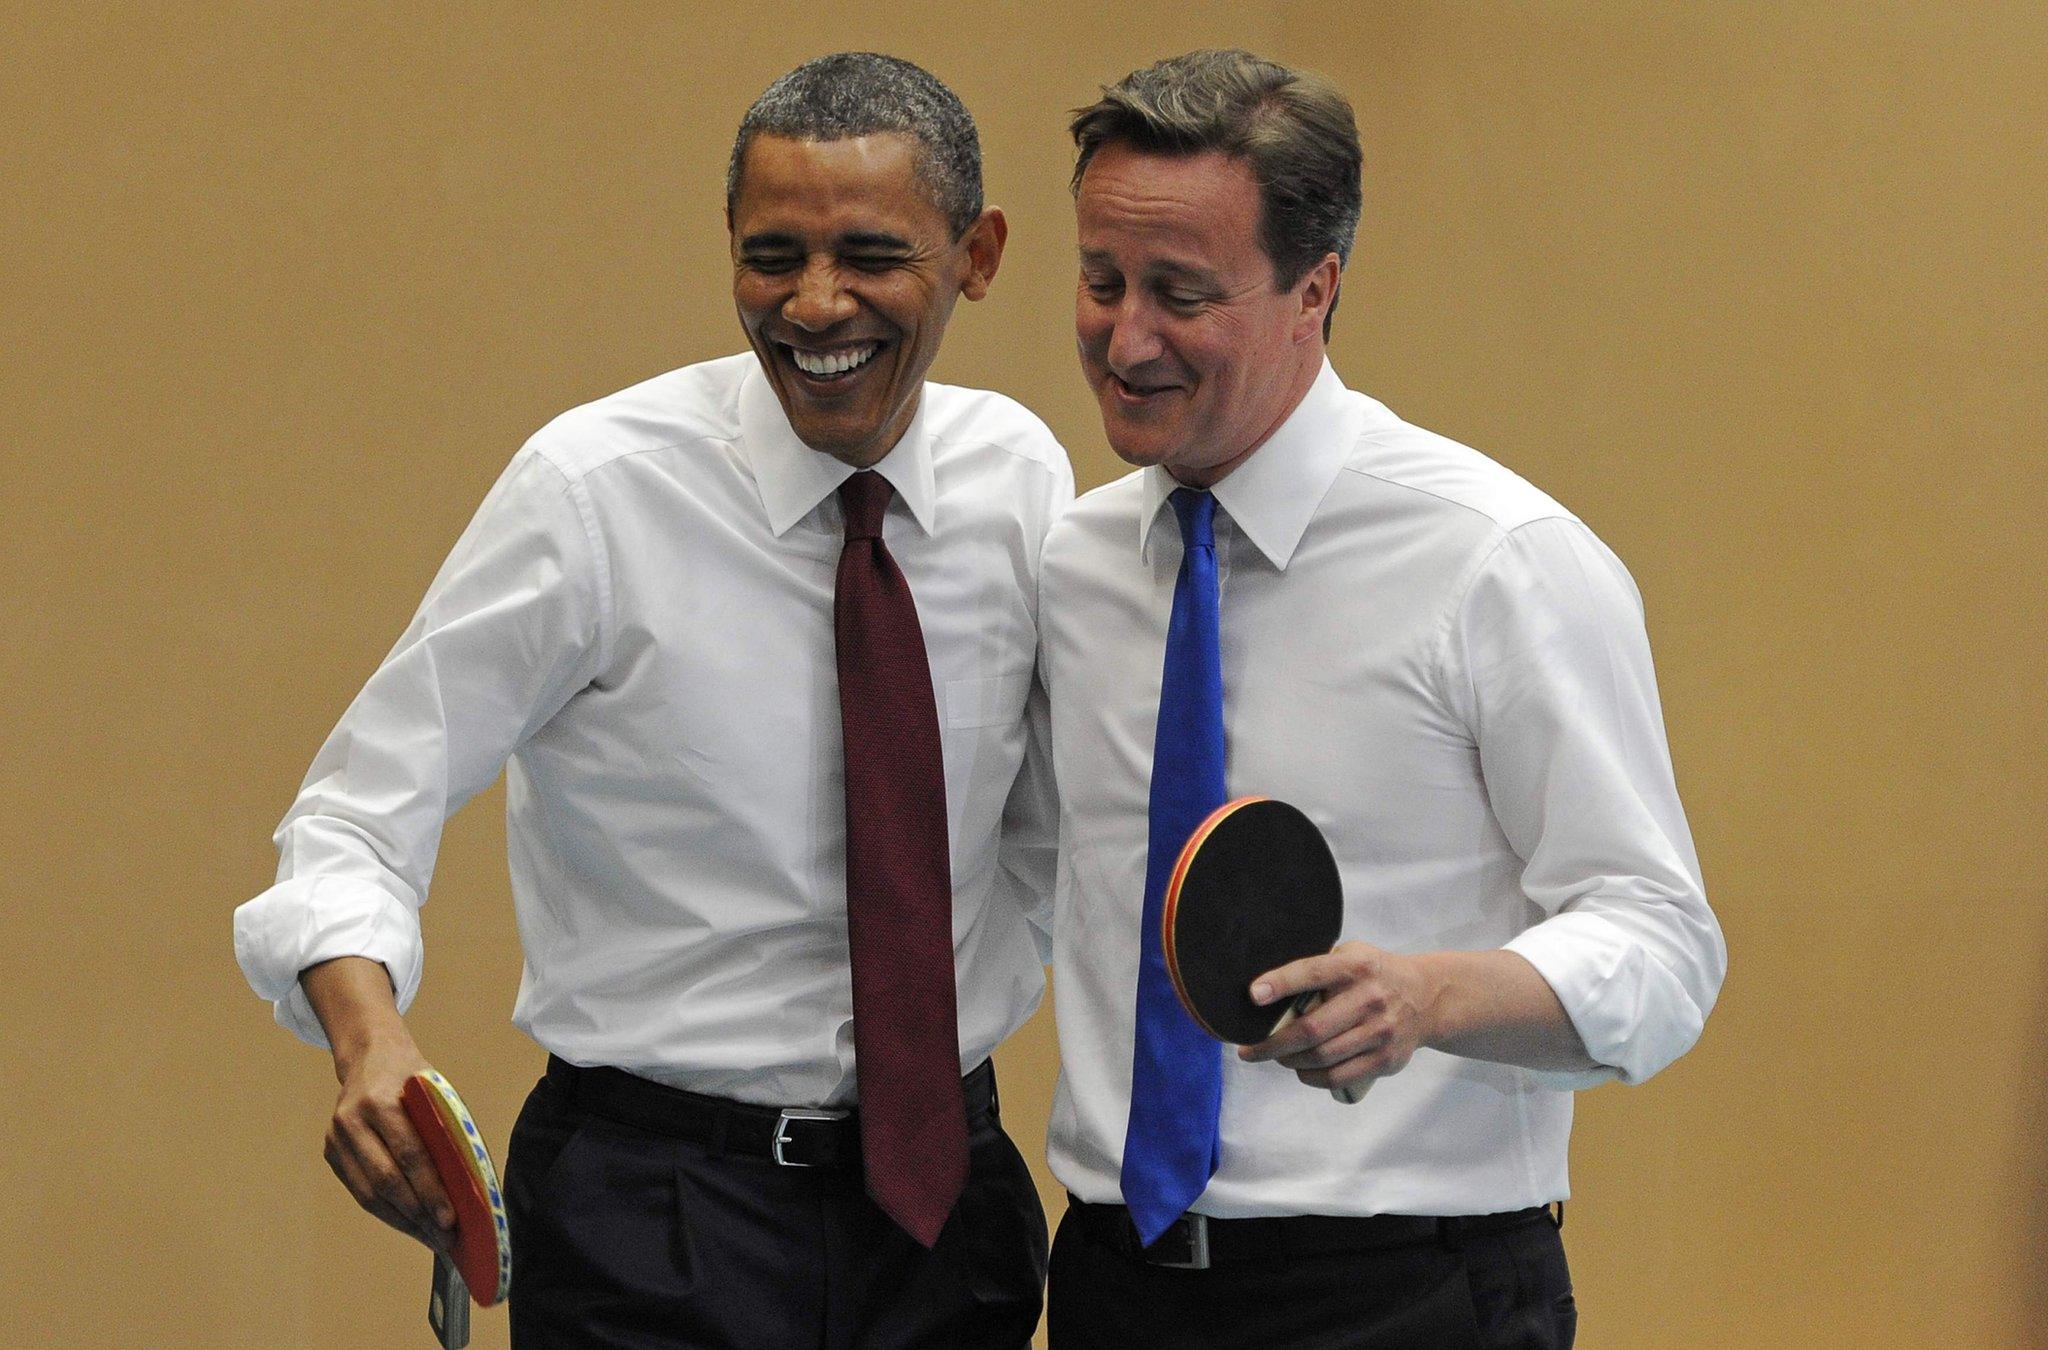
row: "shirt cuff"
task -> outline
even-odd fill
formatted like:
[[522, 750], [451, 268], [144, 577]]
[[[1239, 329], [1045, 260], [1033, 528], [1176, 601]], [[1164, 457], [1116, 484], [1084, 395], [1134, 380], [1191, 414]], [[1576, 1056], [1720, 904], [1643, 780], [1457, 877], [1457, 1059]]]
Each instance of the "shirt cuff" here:
[[1617, 1079], [1628, 1084], [1640, 1083], [1676, 1059], [1698, 1039], [1705, 1016], [1678, 978], [1624, 930], [1598, 915], [1566, 911], [1539, 923], [1505, 945], [1533, 965], [1555, 992], [1596, 1067], [1581, 1071], [1530, 1071], [1540, 1087], [1574, 1091]]
[[332, 1049], [298, 980], [301, 972], [314, 965], [343, 956], [362, 956], [382, 963], [393, 983], [397, 1010], [403, 1014], [416, 996], [424, 960], [416, 911], [371, 882], [345, 876], [287, 879], [236, 909], [233, 934], [237, 959], [254, 992], [275, 1004], [275, 1021], [311, 1046]]

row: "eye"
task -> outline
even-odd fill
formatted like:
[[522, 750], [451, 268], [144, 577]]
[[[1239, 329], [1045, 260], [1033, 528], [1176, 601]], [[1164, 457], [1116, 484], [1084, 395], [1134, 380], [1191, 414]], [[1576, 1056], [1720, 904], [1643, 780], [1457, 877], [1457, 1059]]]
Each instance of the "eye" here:
[[751, 270], [772, 275], [788, 273], [800, 266], [801, 259], [793, 255], [742, 255], [741, 264]]
[[1206, 304], [1208, 297], [1189, 292], [1168, 289], [1163, 295], [1164, 302], [1170, 307], [1178, 311], [1187, 312], [1198, 310]]
[[876, 274], [888, 272], [900, 266], [904, 260], [894, 256], [865, 255], [848, 257], [844, 261], [850, 266], [864, 273]]
[[1099, 301], [1108, 301], [1114, 299], [1122, 290], [1122, 282], [1116, 278], [1090, 277], [1083, 276], [1082, 284], [1091, 297]]

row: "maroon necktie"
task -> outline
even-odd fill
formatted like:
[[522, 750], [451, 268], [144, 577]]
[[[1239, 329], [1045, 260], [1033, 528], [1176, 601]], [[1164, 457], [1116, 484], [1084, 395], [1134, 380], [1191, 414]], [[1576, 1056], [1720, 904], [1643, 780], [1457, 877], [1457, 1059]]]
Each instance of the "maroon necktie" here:
[[855, 472], [838, 490], [845, 517], [845, 542], [836, 574], [835, 631], [845, 762], [847, 910], [862, 1144], [868, 1193], [901, 1227], [930, 1248], [965, 1185], [968, 1168], [964, 1104], [959, 1065], [948, 832], [941, 743], [929, 665], [912, 593], [881, 537], [891, 486], [879, 473]]

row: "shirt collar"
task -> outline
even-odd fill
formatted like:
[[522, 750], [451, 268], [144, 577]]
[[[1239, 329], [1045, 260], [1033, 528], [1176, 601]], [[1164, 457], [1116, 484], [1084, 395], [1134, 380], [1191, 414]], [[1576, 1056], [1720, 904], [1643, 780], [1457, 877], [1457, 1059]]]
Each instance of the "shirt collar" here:
[[[1309, 522], [1348, 457], [1361, 427], [1361, 416], [1326, 358], [1315, 382], [1280, 427], [1216, 485], [1213, 491], [1227, 518], [1279, 569], [1284, 571]], [[1138, 544], [1141, 556], [1149, 557], [1150, 537], [1171, 492], [1179, 485], [1163, 467], [1155, 464], [1143, 470]]]
[[[797, 436], [758, 361], [750, 365], [741, 383], [738, 409], [744, 456], [752, 469], [770, 529], [778, 538], [810, 512], [856, 470], [830, 455], [810, 448]], [[918, 408], [903, 436], [873, 468], [887, 479], [926, 535], [933, 533], [936, 495], [932, 453], [926, 430], [926, 406], [921, 389]]]

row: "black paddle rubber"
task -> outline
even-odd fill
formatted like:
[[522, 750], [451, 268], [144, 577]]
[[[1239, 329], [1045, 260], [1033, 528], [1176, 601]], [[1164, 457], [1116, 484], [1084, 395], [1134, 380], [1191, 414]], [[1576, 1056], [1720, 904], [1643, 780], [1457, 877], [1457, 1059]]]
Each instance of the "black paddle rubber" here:
[[1223, 1042], [1252, 1045], [1269, 1037], [1289, 1008], [1287, 1000], [1261, 1007], [1253, 1002], [1248, 989], [1256, 977], [1288, 962], [1329, 952], [1341, 934], [1343, 885], [1331, 850], [1316, 825], [1299, 809], [1271, 798], [1247, 797], [1224, 804], [1197, 828], [1181, 852], [1164, 901], [1162, 941], [1169, 970], [1184, 1007], [1203, 1028]]

